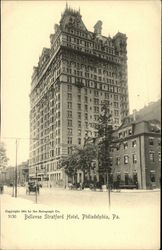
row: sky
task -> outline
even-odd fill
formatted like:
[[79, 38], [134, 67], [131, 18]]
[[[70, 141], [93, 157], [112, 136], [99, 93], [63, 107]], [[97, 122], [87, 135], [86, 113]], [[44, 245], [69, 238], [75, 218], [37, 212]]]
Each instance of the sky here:
[[[49, 35], [54, 32], [54, 24], [59, 23], [61, 14], [64, 10], [66, 5], [66, 1], [2, 1], [1, 8], [1, 121], [1, 140], [5, 143], [10, 165], [15, 165], [16, 157], [16, 138], [22, 138], [18, 140], [17, 161], [19, 163], [29, 158], [29, 115], [30, 105], [29, 98], [31, 81], [31, 77], [33, 70], [33, 66], [37, 66], [43, 47], [50, 47], [50, 42]], [[161, 35], [160, 17], [161, 11], [160, 1], [156, 0], [151, 1], [121, 1], [68, 1], [69, 6], [77, 10], [80, 8], [83, 22], [89, 31], [93, 31], [94, 26], [99, 19], [103, 22], [102, 29], [103, 36], [113, 36], [119, 31], [126, 34], [128, 38], [127, 42], [128, 68], [128, 80], [129, 102], [130, 114], [134, 108], [138, 110], [152, 101], [158, 100], [161, 96]]]

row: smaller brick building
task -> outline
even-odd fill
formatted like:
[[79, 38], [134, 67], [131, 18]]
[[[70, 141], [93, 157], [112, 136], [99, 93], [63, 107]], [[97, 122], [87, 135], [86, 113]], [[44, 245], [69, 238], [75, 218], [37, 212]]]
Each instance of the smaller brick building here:
[[118, 128], [115, 132], [115, 147], [112, 153], [112, 164], [113, 168], [112, 172], [113, 176], [113, 182], [117, 182], [121, 185], [127, 185], [132, 184], [137, 185], [138, 189], [142, 189], [159, 188], [161, 184], [161, 126], [159, 121], [157, 120], [133, 122], [128, 118], [121, 127]]

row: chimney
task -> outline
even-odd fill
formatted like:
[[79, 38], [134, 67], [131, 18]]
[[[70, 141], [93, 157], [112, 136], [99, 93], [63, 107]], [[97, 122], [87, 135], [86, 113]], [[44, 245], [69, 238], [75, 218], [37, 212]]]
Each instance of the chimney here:
[[56, 23], [54, 26], [55, 33], [56, 33], [59, 27], [58, 23], [57, 25]]
[[102, 27], [102, 21], [99, 20], [99, 22], [98, 20], [94, 27], [94, 33], [97, 35], [101, 35]]
[[135, 108], [133, 111], [133, 121], [136, 121], [136, 112], [137, 112]]

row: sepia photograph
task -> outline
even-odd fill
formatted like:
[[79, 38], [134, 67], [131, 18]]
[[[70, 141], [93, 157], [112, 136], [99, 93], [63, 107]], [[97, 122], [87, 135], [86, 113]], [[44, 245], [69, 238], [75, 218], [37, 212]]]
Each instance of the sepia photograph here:
[[160, 249], [160, 205], [161, 183], [161, 4], [160, 0], [142, 0], [72, 1], [18, 0], [14, 1], [2, 0], [1, 5], [1, 88], [0, 167], [0, 249], [5, 250], [67, 250], [94, 249], [107, 250], [136, 249], [151, 250]]

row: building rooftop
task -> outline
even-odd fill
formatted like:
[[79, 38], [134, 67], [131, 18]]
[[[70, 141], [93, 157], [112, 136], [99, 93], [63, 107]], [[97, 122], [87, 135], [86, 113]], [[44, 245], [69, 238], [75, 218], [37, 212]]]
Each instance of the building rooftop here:
[[[87, 33], [87, 39], [94, 41], [97, 43], [102, 43], [102, 46], [114, 47], [113, 42], [119, 37], [123, 40], [123, 44], [127, 38], [125, 34], [118, 32], [112, 39], [109, 34], [107, 37], [102, 35], [102, 21], [98, 20], [94, 26], [94, 31], [88, 31], [82, 20], [82, 17], [80, 13], [80, 8], [79, 10], [75, 10], [71, 8], [66, 3], [66, 7], [64, 11], [61, 15], [61, 18], [59, 24], [55, 24], [54, 27], [54, 34], [50, 34], [51, 47], [52, 49], [53, 43], [54, 37], [55, 37], [58, 31], [66, 29], [67, 27], [72, 28], [70, 27], [76, 28], [83, 31], [83, 32]], [[37, 72], [42, 66], [42, 65], [46, 63], [50, 57], [50, 53], [51, 49], [49, 48], [43, 48], [43, 50], [38, 63]], [[35, 75], [36, 71], [34, 70], [33, 76]]]

